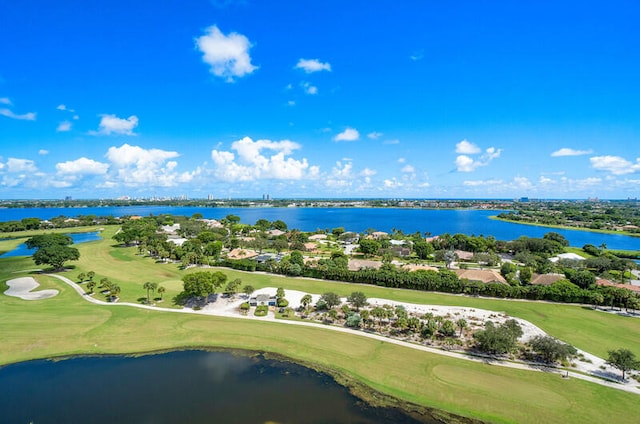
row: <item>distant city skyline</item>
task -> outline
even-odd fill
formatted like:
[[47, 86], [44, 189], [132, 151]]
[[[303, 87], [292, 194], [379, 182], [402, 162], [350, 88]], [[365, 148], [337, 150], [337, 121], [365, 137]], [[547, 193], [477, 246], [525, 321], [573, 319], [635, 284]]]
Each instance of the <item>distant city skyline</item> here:
[[640, 32], [636, 21], [640, 7], [635, 1], [585, 2], [474, 2], [377, 1], [273, 2], [234, 0], [103, 2], [73, 0], [52, 3], [29, 0], [0, 3], [0, 7], [0, 104], [0, 199], [73, 199], [169, 197], [208, 198], [281, 198], [534, 199], [636, 199], [640, 191]]

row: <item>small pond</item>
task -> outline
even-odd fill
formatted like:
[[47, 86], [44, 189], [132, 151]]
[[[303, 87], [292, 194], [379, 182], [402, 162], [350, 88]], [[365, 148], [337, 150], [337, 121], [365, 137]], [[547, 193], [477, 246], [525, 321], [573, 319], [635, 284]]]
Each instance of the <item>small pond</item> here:
[[32, 361], [10, 365], [0, 369], [0, 418], [7, 423], [116, 423], [273, 423], [418, 423], [414, 419], [395, 409], [375, 408], [366, 405], [325, 374], [288, 362], [233, 354], [228, 352], [192, 351], [179, 351], [167, 353], [134, 357], [116, 356], [80, 357], [59, 361]]
[[[66, 234], [73, 239], [74, 243], [75, 244], [92, 241], [99, 240], [101, 239], [99, 232], [88, 232], [84, 233], [74, 233]], [[24, 256], [29, 256], [34, 253], [35, 249], [28, 249], [26, 245], [22, 243], [14, 249], [0, 256], [1, 257]]]

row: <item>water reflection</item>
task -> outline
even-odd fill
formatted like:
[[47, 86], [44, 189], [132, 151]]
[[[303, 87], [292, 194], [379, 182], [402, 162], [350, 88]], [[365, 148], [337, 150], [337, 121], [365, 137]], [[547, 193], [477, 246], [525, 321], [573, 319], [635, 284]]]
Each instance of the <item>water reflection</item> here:
[[135, 358], [127, 357], [83, 357], [58, 362], [35, 361], [7, 366], [0, 370], [0, 417], [6, 423], [52, 423], [89, 422], [97, 424], [118, 422], [153, 423], [360, 423], [417, 423], [413, 419], [396, 410], [367, 407], [344, 388], [338, 385], [328, 376], [294, 364], [255, 357], [236, 356], [226, 352], [183, 351]]
[[[86, 233], [79, 233], [65, 234], [71, 237], [75, 244], [92, 241], [99, 240], [101, 239], [99, 232], [88, 232]], [[0, 257], [29, 256], [31, 256], [35, 251], [35, 249], [28, 249], [26, 244], [22, 243], [14, 249], [4, 254], [0, 255]]]

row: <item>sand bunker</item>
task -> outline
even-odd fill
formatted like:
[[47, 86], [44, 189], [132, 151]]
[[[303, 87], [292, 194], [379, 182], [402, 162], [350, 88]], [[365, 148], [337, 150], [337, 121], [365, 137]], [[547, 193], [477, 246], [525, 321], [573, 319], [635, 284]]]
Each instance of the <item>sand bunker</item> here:
[[8, 288], [4, 293], [9, 296], [18, 297], [24, 300], [40, 300], [50, 298], [56, 296], [60, 291], [53, 289], [42, 290], [34, 292], [31, 291], [35, 289], [40, 285], [33, 277], [22, 277], [6, 281]]

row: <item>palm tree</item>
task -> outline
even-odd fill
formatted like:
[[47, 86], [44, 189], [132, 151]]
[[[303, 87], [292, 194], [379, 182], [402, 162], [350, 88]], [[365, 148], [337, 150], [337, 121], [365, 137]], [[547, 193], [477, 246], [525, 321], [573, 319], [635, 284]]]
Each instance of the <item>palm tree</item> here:
[[147, 302], [149, 305], [150, 301], [150, 291], [155, 291], [155, 290], [157, 287], [157, 283], [151, 282], [146, 282], [143, 284], [143, 288], [147, 290]]
[[166, 290], [163, 286], [159, 286], [161, 287], [158, 287], [157, 291], [160, 296], [160, 299], [162, 302], [163, 298], [163, 294], [164, 294]]
[[305, 294], [301, 299], [300, 301], [302, 305], [305, 310], [307, 309], [308, 305], [312, 303], [312, 296], [309, 294]]
[[463, 318], [461, 318], [456, 321], [456, 325], [460, 330], [460, 338], [462, 335], [463, 330], [467, 327], [467, 321]]
[[93, 294], [94, 289], [96, 285], [96, 282], [92, 281], [89, 281], [86, 286], [89, 291], [90, 294]]
[[87, 276], [89, 280], [89, 281], [93, 281], [93, 279], [95, 276], [95, 272], [93, 271], [89, 271], [87, 274]]
[[121, 291], [120, 287], [118, 284], [112, 283], [110, 289], [110, 296], [111, 301], [115, 301], [118, 297], [118, 295]]

